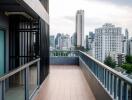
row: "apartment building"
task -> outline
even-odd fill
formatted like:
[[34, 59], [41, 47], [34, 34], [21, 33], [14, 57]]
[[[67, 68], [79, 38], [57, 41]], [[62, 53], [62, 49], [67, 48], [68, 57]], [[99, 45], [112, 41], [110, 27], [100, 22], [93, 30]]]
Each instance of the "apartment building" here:
[[121, 27], [114, 27], [116, 26], [109, 23], [107, 23], [105, 24], [100, 28], [95, 29], [95, 58], [102, 62], [104, 62], [105, 58], [112, 52], [117, 53], [122, 53], [122, 31]]
[[78, 10], [76, 14], [76, 27], [77, 41], [77, 47], [84, 47], [84, 10]]

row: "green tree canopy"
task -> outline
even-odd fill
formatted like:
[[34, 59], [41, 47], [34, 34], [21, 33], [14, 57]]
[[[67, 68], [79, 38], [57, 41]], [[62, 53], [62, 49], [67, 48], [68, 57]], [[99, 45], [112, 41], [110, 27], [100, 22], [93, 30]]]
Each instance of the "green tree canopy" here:
[[127, 55], [126, 58], [126, 63], [128, 63], [132, 64], [132, 56]]
[[126, 70], [127, 73], [132, 73], [132, 64], [131, 64], [126, 63], [125, 65], [124, 63], [121, 67]]
[[112, 68], [115, 68], [116, 67], [116, 63], [112, 58], [111, 56], [107, 56], [105, 59], [104, 63], [108, 66]]

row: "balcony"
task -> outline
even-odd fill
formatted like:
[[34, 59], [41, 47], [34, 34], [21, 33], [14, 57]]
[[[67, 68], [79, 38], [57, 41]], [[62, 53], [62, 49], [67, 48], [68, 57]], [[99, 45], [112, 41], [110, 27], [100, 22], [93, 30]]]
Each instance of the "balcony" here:
[[[80, 51], [51, 51], [50, 54], [50, 72], [46, 79], [45, 80], [41, 85], [37, 84], [39, 83], [39, 73], [42, 71], [39, 69], [40, 63], [40, 59], [38, 59], [28, 63], [1, 77], [0, 78], [0, 83], [2, 95], [0, 100], [10, 100], [11, 97], [12, 99], [13, 100], [18, 100], [17, 95], [18, 95], [23, 98], [19, 98], [19, 100], [97, 100], [132, 100], [132, 80], [126, 77], [100, 62], [90, 56], [84, 52]], [[9, 79], [18, 73], [20, 73], [19, 76], [19, 84], [15, 84], [14, 88], [6, 88], [5, 90], [5, 85], [8, 85]], [[15, 92], [19, 90], [23, 90], [17, 93]]]
[[79, 66], [75, 65], [51, 65], [50, 68], [50, 73], [49, 75], [43, 84], [40, 89], [40, 91], [38, 95], [35, 100], [95, 100], [95, 98], [82, 72]]

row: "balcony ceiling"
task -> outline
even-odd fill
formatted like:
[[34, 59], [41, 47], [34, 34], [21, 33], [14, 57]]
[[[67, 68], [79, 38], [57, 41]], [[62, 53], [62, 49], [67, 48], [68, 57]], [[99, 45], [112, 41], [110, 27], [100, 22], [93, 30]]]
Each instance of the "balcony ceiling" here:
[[3, 11], [23, 11], [23, 7], [21, 7], [19, 3], [16, 2], [16, 0], [0, 0], [0, 10]]
[[31, 16], [35, 18], [39, 17], [38, 16], [35, 12], [22, 1], [14, 0], [0, 0], [0, 11], [4, 13], [7, 12], [25, 12]]

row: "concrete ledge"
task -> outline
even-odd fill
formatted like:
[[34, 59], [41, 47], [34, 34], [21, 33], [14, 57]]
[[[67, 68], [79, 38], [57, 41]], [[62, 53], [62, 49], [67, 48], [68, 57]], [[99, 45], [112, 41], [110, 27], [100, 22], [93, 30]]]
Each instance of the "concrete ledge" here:
[[98, 80], [90, 70], [89, 68], [81, 58], [79, 58], [79, 64], [85, 76], [87, 81], [90, 86], [91, 89], [93, 93], [96, 98], [96, 100], [113, 100], [111, 97], [104, 88]]
[[50, 64], [53, 65], [79, 65], [79, 58], [77, 57], [50, 57]]

